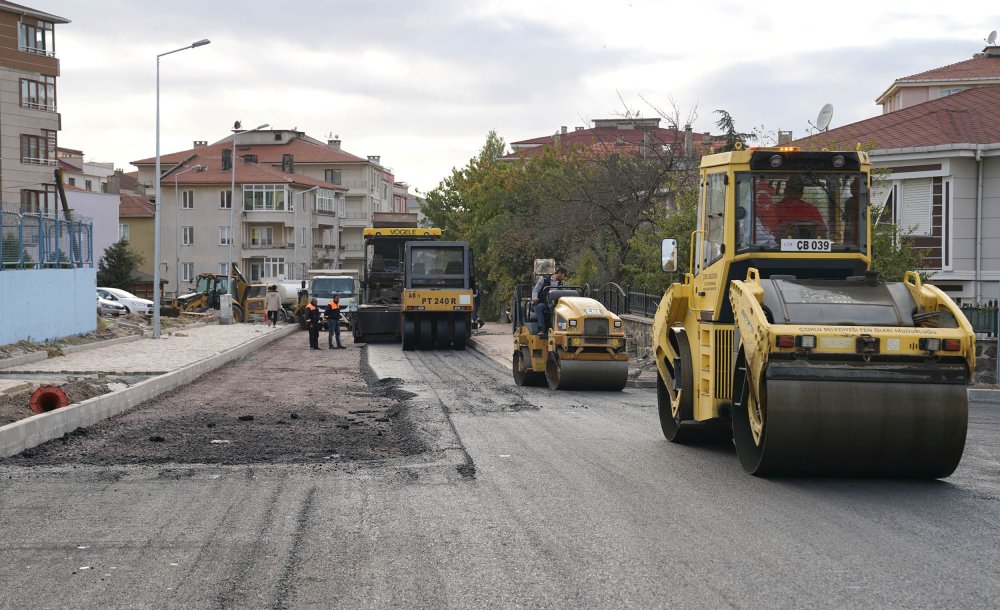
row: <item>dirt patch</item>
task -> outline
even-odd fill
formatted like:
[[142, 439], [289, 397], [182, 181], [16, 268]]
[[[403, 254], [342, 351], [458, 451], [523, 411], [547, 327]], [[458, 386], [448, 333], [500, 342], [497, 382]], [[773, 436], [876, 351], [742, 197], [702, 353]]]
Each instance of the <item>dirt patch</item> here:
[[375, 380], [363, 363], [363, 348], [349, 344], [348, 350], [308, 350], [306, 333], [296, 333], [265, 346], [261, 351], [225, 366], [193, 382], [92, 427], [33, 448], [11, 458], [0, 460], [0, 464], [27, 466], [69, 464], [119, 465], [175, 463], [240, 464], [327, 463], [340, 460], [376, 460], [418, 454], [427, 449], [405, 417], [407, 393], [399, 391], [395, 383]]
[[[0, 427], [35, 414], [27, 407], [32, 394], [38, 386], [37, 385], [20, 393], [0, 397]], [[110, 392], [109, 383], [114, 383], [114, 380], [81, 379], [56, 386], [62, 389], [66, 394], [70, 404], [78, 403], [93, 397]]]

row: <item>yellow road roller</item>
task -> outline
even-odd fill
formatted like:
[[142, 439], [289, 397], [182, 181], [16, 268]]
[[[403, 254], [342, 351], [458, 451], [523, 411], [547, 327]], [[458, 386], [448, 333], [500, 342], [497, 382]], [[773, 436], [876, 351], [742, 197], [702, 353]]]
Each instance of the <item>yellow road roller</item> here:
[[445, 242], [417, 241], [404, 244], [404, 288], [401, 299], [401, 324], [402, 346], [404, 350], [423, 349], [464, 349], [471, 332], [471, 317], [474, 307], [474, 277], [473, 252], [468, 242]]
[[[667, 440], [680, 443], [715, 437], [731, 438], [744, 470], [755, 475], [873, 476], [939, 478], [949, 476], [958, 466], [964, 447], [968, 419], [967, 388], [975, 368], [975, 336], [967, 319], [947, 295], [909, 271], [902, 282], [883, 282], [871, 271], [870, 160], [860, 151], [802, 151], [795, 148], [756, 148], [709, 155], [702, 159], [698, 225], [691, 237], [690, 272], [666, 289], [652, 327], [658, 375], [657, 393], [660, 425]], [[665, 271], [676, 271], [677, 240], [663, 240], [661, 256]]]
[[[599, 390], [620, 391], [626, 384], [628, 372], [628, 356], [625, 350], [625, 337], [621, 319], [594, 299], [582, 296], [582, 288], [565, 286], [543, 288], [540, 298], [545, 299], [549, 313], [546, 320], [537, 320], [531, 297], [533, 285], [522, 284], [516, 286], [512, 305], [514, 348], [512, 359], [512, 370], [515, 383], [520, 386], [540, 386], [546, 384], [553, 390]], [[552, 259], [535, 260], [535, 276], [550, 275], [556, 268]], [[547, 339], [541, 338], [538, 333], [542, 324], [548, 327]]]

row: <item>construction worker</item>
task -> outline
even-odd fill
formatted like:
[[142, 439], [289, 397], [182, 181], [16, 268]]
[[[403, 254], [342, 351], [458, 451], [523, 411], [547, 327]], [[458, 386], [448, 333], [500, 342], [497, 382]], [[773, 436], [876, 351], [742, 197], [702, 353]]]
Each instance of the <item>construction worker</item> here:
[[309, 341], [310, 349], [319, 350], [318, 341], [320, 321], [320, 311], [317, 305], [317, 299], [312, 297], [305, 310], [305, 318], [309, 335]]
[[[340, 334], [340, 315], [339, 294], [334, 293], [331, 300], [327, 304], [325, 311], [328, 327], [328, 349], [346, 349], [341, 343]], [[334, 335], [336, 338], [336, 348], [333, 344]]]
[[531, 302], [535, 309], [536, 317], [540, 338], [547, 339], [548, 325], [546, 324], [545, 315], [548, 309], [546, 301], [546, 297], [549, 289], [553, 287], [560, 287], [567, 274], [567, 270], [561, 266], [557, 266], [554, 272], [551, 276], [542, 276], [537, 282], [532, 291], [532, 297]]

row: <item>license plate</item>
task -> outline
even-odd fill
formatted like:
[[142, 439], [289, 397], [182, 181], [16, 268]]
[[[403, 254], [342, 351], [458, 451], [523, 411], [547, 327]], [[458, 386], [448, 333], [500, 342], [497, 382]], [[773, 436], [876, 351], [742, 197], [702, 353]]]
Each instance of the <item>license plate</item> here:
[[831, 241], [824, 239], [781, 239], [781, 251], [786, 252], [831, 252]]

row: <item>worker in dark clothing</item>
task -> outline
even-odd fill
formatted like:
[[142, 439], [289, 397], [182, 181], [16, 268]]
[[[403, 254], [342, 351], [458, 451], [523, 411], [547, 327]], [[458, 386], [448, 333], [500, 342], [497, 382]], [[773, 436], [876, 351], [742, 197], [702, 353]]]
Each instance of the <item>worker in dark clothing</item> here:
[[309, 335], [309, 341], [310, 349], [318, 350], [318, 339], [320, 327], [320, 311], [317, 305], [317, 299], [313, 296], [305, 309], [304, 315]]
[[553, 287], [558, 287], [562, 285], [567, 275], [567, 270], [559, 265], [551, 276], [542, 276], [533, 288], [531, 302], [535, 309], [536, 317], [540, 338], [547, 339], [548, 326], [545, 321], [548, 308], [546, 301], [546, 297], [549, 289]]
[[[328, 349], [346, 349], [341, 343], [340, 334], [340, 319], [341, 315], [338, 294], [334, 294], [326, 307], [325, 311], [328, 327]], [[334, 335], [336, 338], [336, 348], [333, 343]]]

